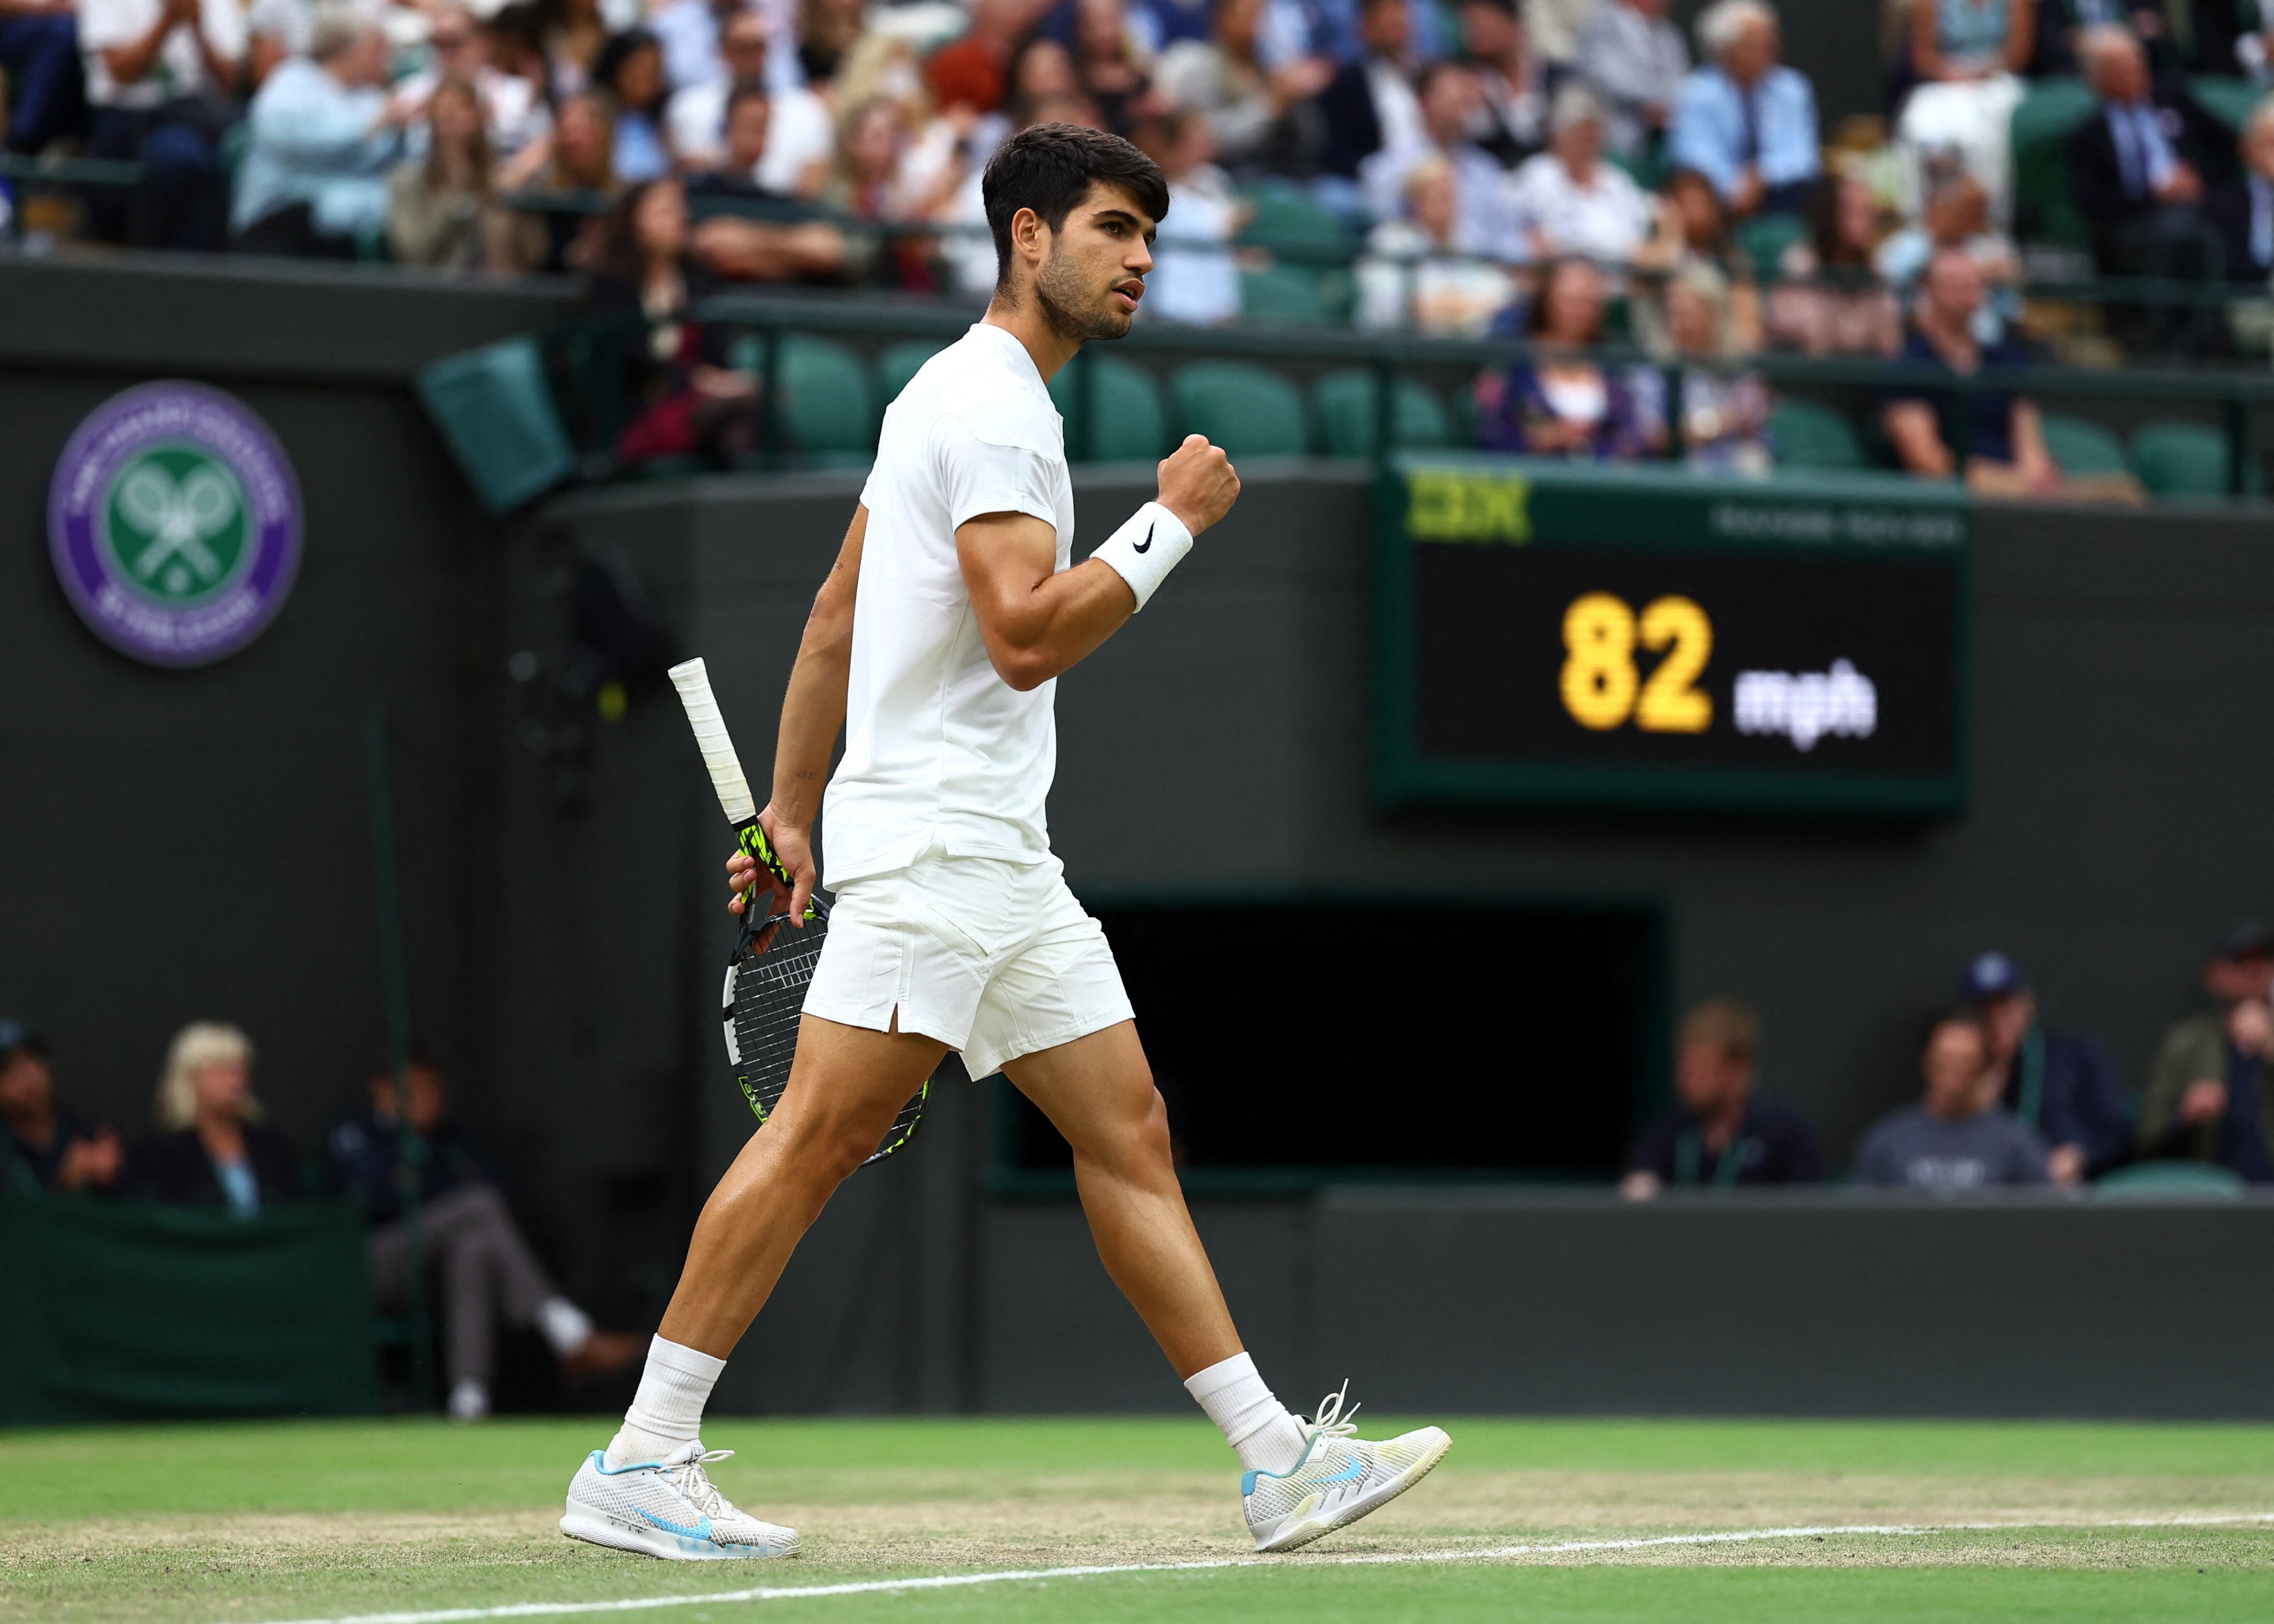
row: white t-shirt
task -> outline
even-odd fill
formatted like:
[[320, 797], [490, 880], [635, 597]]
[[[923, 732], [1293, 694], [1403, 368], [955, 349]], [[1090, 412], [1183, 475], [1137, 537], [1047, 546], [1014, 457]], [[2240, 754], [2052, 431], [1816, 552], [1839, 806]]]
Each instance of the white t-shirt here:
[[1540, 233], [1551, 252], [1580, 254], [1619, 263], [1631, 259], [1649, 237], [1653, 220], [1652, 201], [1624, 172], [1604, 162], [1595, 163], [1589, 185], [1579, 186], [1562, 161], [1552, 153], [1542, 153], [1526, 161], [1516, 171], [1510, 183], [1510, 202], [1522, 230]]
[[[87, 100], [97, 108], [151, 109], [185, 96], [222, 96], [227, 88], [213, 82], [189, 26], [178, 25], [169, 32], [148, 72], [132, 85], [115, 84], [102, 56], [105, 49], [132, 45], [146, 36], [160, 18], [161, 0], [78, 0], [78, 31], [86, 71]], [[239, 0], [203, 0], [200, 26], [216, 54], [225, 61], [241, 61], [246, 49], [246, 19]]]
[[828, 885], [909, 865], [936, 845], [953, 853], [1038, 863], [1049, 856], [1044, 803], [1055, 771], [1054, 679], [1022, 694], [1006, 685], [991, 665], [960, 572], [954, 532], [962, 523], [990, 513], [1027, 513], [1055, 527], [1057, 569], [1069, 567], [1074, 515], [1060, 418], [1027, 350], [1010, 332], [982, 323], [922, 367], [885, 413], [877, 455], [862, 498], [868, 517], [858, 583], [848, 683], [846, 748], [823, 802]]
[[[766, 147], [753, 177], [757, 185], [786, 196], [796, 195], [806, 171], [817, 160], [826, 159], [833, 149], [833, 127], [826, 105], [810, 91], [795, 87], [771, 92]], [[732, 86], [723, 79], [691, 85], [673, 94], [666, 108], [665, 123], [675, 154], [689, 167], [704, 169], [724, 162], [726, 156], [725, 125], [727, 105]]]

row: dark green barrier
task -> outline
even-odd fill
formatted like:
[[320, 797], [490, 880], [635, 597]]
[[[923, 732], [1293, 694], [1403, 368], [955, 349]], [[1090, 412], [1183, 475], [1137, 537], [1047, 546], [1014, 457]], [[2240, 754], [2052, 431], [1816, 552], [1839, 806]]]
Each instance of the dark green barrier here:
[[1665, 470], [1418, 452], [1392, 457], [1380, 485], [1376, 554], [1376, 790], [1385, 802], [1618, 805], [1937, 815], [1962, 808], [1969, 510], [1955, 486], [1903, 479], [1829, 478], [1767, 484]]
[[377, 1409], [377, 1375], [363, 1223], [352, 1209], [331, 1205], [300, 1207], [245, 1221], [213, 1214], [0, 1193], [0, 1425], [98, 1419], [365, 1412]]

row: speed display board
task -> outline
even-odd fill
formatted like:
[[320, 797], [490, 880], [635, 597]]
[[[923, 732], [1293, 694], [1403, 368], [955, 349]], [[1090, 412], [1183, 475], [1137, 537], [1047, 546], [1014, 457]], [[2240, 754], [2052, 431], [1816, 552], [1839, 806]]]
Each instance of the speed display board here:
[[1952, 491], [1857, 480], [1765, 485], [1664, 471], [1418, 454], [1393, 461], [1377, 500], [1376, 789], [1389, 804], [1551, 804], [1943, 815], [1963, 806], [1969, 533], [1966, 507]]

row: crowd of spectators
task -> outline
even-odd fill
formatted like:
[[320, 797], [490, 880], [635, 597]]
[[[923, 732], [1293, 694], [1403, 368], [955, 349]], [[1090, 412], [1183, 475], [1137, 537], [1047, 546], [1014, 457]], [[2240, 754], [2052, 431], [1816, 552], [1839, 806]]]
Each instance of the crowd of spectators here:
[[[2238, 925], [2212, 947], [2203, 974], [2204, 1008], [2172, 1025], [2159, 1044], [2143, 1094], [2135, 1101], [2124, 1088], [2105, 1049], [2090, 1037], [2046, 1025], [2027, 978], [2007, 954], [1984, 951], [1964, 966], [1952, 1003], [1924, 1021], [1917, 1042], [1918, 1100], [1875, 1122], [1856, 1148], [1852, 1175], [1856, 1184], [1948, 1195], [2014, 1185], [2074, 1189], [2130, 1168], [2177, 1162], [2220, 1169], [2236, 1184], [2274, 1184], [2274, 1109], [2260, 1086], [2274, 1041], [2274, 930], [2255, 922]], [[1751, 1011], [1723, 999], [1693, 1009], [1676, 1033], [1674, 1103], [1647, 1124], [1630, 1151], [1621, 1192], [1645, 1200], [1668, 1190], [1817, 1184], [1827, 1168], [1809, 1124], [1793, 1106], [1755, 1091], [1762, 1026]]]
[[644, 1351], [639, 1338], [600, 1328], [553, 1286], [512, 1215], [498, 1168], [448, 1113], [447, 1077], [431, 1056], [414, 1050], [405, 1064], [375, 1064], [357, 1110], [331, 1132], [321, 1156], [311, 1156], [270, 1124], [252, 1087], [254, 1048], [239, 1028], [204, 1020], [184, 1026], [169, 1046], [147, 1130], [124, 1144], [116, 1129], [82, 1116], [57, 1096], [44, 1040], [20, 1022], [0, 1018], [0, 1177], [22, 1193], [151, 1202], [246, 1220], [313, 1199], [354, 1199], [368, 1224], [367, 1256], [377, 1309], [397, 1316], [406, 1310], [414, 1243], [408, 1207], [416, 1200], [416, 1252], [435, 1289], [451, 1415], [470, 1421], [489, 1413], [499, 1327], [527, 1327], [542, 1336], [569, 1380], [621, 1369]]
[[[1481, 439], [1529, 453], [1616, 460], [1682, 454], [1705, 467], [1760, 470], [1776, 455], [1766, 387], [1743, 365], [1758, 350], [1906, 361], [1923, 383], [1877, 402], [1871, 437], [1897, 467], [1992, 493], [2137, 496], [2128, 478], [2065, 479], [2028, 398], [1958, 385], [1975, 370], [2029, 362], [2009, 124], [2029, 79], [2074, 74], [2095, 98], [2062, 154], [2073, 206], [2102, 274], [2260, 283], [2274, 275], [2274, 102], [2258, 108], [2239, 139], [2188, 88], [2187, 73], [2267, 78], [2270, 31], [2245, 0], [1887, 0], [1894, 30], [1884, 135], [1830, 144], [1810, 78], [1783, 61], [1776, 11], [1764, 0], [1713, 0], [1685, 34], [1660, 0], [0, 0], [0, 61], [10, 151], [132, 162], [139, 184], [79, 192], [79, 228], [122, 244], [396, 261], [470, 273], [576, 272], [599, 301], [675, 320], [690, 289], [742, 280], [981, 294], [994, 279], [979, 179], [994, 146], [1026, 124], [1058, 120], [1118, 130], [1156, 158], [1171, 183], [1147, 317], [1210, 324], [1243, 314], [1243, 270], [1262, 268], [1276, 240], [1258, 206], [1297, 207], [1349, 245], [1344, 265], [1301, 260], [1366, 328], [1530, 335], [1536, 357], [1477, 386]], [[677, 331], [644, 367], [674, 375], [674, 419], [651, 425], [674, 448], [723, 445], [722, 367]], [[2165, 350], [2215, 350], [2228, 341], [2219, 311], [2187, 303], [2133, 312], [2127, 334]], [[1584, 353], [1610, 342], [1648, 350], [1656, 369], [1609, 369]], [[1666, 420], [1676, 370], [1683, 420]]]

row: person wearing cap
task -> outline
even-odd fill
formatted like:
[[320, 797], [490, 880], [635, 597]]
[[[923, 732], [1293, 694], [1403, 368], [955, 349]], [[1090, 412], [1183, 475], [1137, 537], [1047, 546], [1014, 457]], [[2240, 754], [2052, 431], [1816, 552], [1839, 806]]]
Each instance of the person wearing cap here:
[[2036, 996], [2018, 965], [2004, 952], [1990, 951], [1973, 958], [1960, 978], [1959, 1002], [1976, 1011], [1989, 1039], [1990, 1062], [1985, 1079], [1990, 1094], [2024, 1124], [2037, 1131], [2049, 1145], [2048, 1170], [2052, 1184], [2069, 1187], [2110, 1170], [2131, 1156], [2134, 1130], [2130, 1109], [2105, 1049], [2089, 1037], [2047, 1028], [2038, 1021]]
[[6, 1135], [5, 1150], [39, 1188], [50, 1192], [109, 1189], [117, 1180], [122, 1158], [119, 1142], [109, 1127], [92, 1123], [56, 1101], [44, 1039], [14, 1019], [0, 1018], [0, 1128]]
[[2142, 1104], [2137, 1142], [2143, 1156], [2198, 1160], [2226, 1166], [2253, 1183], [2274, 1183], [2274, 1112], [2266, 1109], [2266, 1060], [2274, 1054], [2274, 1021], [2267, 1003], [2274, 986], [2274, 929], [2255, 921], [2237, 925], [2214, 945], [2202, 983], [2213, 1006], [2181, 1020], [2167, 1031], [2159, 1047]]
[[1619, 1190], [1629, 1199], [1647, 1199], [1667, 1188], [1703, 1188], [1817, 1183], [1825, 1177], [1823, 1160], [1806, 1121], [1790, 1106], [1756, 1095], [1754, 1086], [1761, 1027], [1758, 1016], [1740, 1004], [1717, 998], [1698, 1005], [1682, 1022], [1676, 1044], [1675, 1089], [1679, 1101], [1649, 1124], [1633, 1146]]

